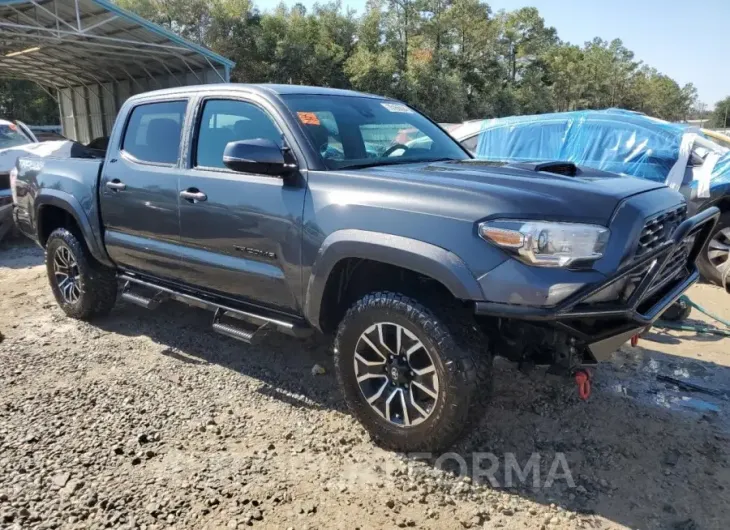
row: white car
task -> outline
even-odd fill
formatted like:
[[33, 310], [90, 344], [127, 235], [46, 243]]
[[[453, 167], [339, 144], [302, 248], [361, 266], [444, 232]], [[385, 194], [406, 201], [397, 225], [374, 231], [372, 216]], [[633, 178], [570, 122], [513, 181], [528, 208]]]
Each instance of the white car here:
[[467, 149], [470, 153], [475, 154], [478, 142], [478, 133], [481, 131], [484, 120], [471, 120], [455, 126], [448, 130], [449, 134], [454, 138], [461, 143], [463, 147]]
[[14, 167], [16, 159], [23, 153], [18, 150], [23, 146], [36, 144], [38, 141], [30, 129], [21, 122], [14, 122], [0, 119], [0, 241], [12, 227], [12, 201], [10, 178], [10, 170]]
[[7, 234], [12, 226], [12, 206], [14, 198], [12, 196], [12, 171], [19, 157], [29, 155], [43, 157], [67, 157], [71, 155], [71, 149], [81, 144], [66, 139], [40, 142], [28, 126], [18, 121], [0, 120], [0, 241]]

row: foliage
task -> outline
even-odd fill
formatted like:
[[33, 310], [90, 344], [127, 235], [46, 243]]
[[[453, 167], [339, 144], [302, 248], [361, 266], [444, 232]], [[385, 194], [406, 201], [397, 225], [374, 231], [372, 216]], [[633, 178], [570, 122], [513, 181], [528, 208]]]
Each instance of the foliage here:
[[[479, 0], [370, 0], [360, 17], [343, 9], [339, 1], [317, 4], [310, 11], [300, 4], [263, 11], [257, 8], [253, 0], [117, 0], [119, 4], [197, 43], [203, 44], [237, 62], [231, 80], [238, 82], [269, 82], [306, 84], [348, 88], [399, 98], [422, 110], [438, 121], [458, 122], [467, 119], [592, 108], [623, 107], [670, 120], [682, 120], [698, 113], [696, 89], [690, 84], [681, 87], [673, 80], [640, 61], [617, 39], [610, 42], [597, 38], [581, 46], [562, 42], [554, 28], [547, 26], [536, 8], [530, 7], [494, 13], [488, 4]], [[20, 99], [27, 96], [13, 92]]]
[[54, 124], [59, 123], [58, 108], [55, 102], [42, 88], [30, 81], [7, 79], [0, 79], [0, 119], [19, 120], [31, 124]]
[[270, 11], [259, 11], [251, 0], [119, 0], [122, 5], [195, 41], [208, 46], [237, 62], [233, 81], [298, 83], [348, 88], [400, 98], [440, 121], [460, 121], [467, 119], [590, 108], [623, 107], [670, 120], [686, 119], [692, 112], [697, 94], [692, 84], [680, 87], [674, 80], [639, 62], [619, 39], [609, 42], [597, 38], [580, 46], [560, 42], [556, 29], [548, 26], [534, 6], [494, 13], [488, 4], [479, 0], [370, 0], [360, 18], [342, 8], [339, 2], [317, 4], [309, 13], [300, 3], [289, 9], [282, 4]]
[[730, 128], [730, 96], [717, 103], [711, 117], [711, 125], [720, 128]]

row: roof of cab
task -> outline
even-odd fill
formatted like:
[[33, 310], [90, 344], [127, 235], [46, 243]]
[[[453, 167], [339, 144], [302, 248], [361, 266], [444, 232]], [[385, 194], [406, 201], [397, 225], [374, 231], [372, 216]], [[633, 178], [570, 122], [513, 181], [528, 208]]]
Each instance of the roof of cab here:
[[177, 87], [147, 92], [132, 96], [130, 100], [137, 100], [179, 94], [186, 94], [198, 92], [223, 91], [232, 92], [236, 91], [269, 95], [314, 95], [337, 96], [354, 96], [381, 99], [388, 99], [380, 96], [342, 89], [297, 85], [275, 84], [252, 84], [230, 83], [219, 83]]

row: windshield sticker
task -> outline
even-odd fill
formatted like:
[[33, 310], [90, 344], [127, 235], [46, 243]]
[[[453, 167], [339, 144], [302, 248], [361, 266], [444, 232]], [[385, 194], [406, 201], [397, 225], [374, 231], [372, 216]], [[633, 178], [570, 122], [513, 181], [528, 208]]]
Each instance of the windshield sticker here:
[[321, 125], [320, 120], [314, 112], [297, 112], [300, 121], [305, 125]]
[[412, 109], [403, 104], [399, 103], [380, 103], [384, 108], [390, 112], [399, 113], [413, 113]]

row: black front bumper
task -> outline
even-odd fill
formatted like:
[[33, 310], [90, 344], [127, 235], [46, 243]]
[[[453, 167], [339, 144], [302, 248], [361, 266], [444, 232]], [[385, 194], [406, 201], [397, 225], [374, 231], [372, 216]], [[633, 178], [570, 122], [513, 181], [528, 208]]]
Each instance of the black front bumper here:
[[[648, 254], [624, 267], [601, 283], [584, 287], [553, 308], [535, 307], [486, 302], [475, 302], [475, 314], [522, 320], [541, 321], [557, 327], [586, 344], [596, 360], [605, 359], [632, 336], [650, 325], [694, 283], [700, 278], [695, 261], [719, 218], [720, 212], [715, 206], [701, 212], [680, 224], [674, 232], [670, 239]], [[606, 299], [602, 294], [615, 290], [618, 298], [609, 302], [595, 302], [591, 299]]]

